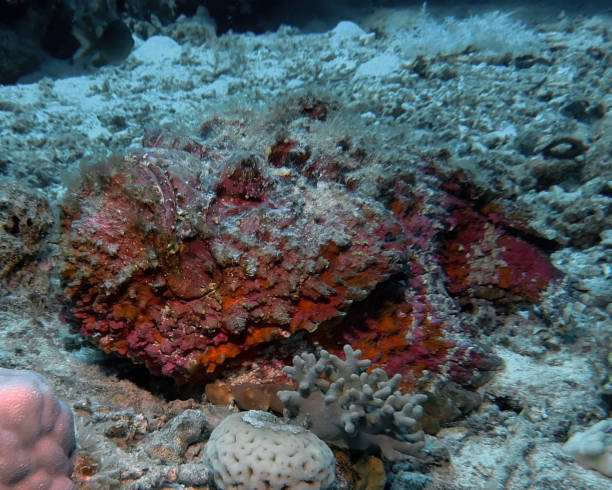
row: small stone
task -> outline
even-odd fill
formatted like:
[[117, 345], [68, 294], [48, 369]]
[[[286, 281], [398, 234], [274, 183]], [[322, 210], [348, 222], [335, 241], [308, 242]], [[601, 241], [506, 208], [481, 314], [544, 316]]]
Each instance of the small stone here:
[[592, 58], [596, 60], [601, 60], [605, 57], [606, 53], [602, 48], [595, 46], [590, 46], [586, 51], [588, 55]]
[[457, 78], [458, 74], [455, 70], [448, 66], [444, 66], [437, 74], [437, 77], [441, 79], [442, 80], [447, 81], [454, 78]]
[[585, 99], [579, 99], [571, 102], [564, 106], [561, 110], [562, 114], [568, 117], [572, 117], [582, 122], [591, 122], [595, 120], [600, 119], [606, 115], [606, 108], [605, 104], [601, 102], [597, 103], [593, 103]]
[[515, 57], [515, 67], [518, 69], [524, 69], [532, 67], [537, 61], [537, 58], [532, 54], [527, 54], [523, 55]]
[[530, 169], [532, 175], [537, 181], [537, 186], [538, 190], [546, 189], [553, 185], [559, 184], [569, 178], [575, 177], [579, 174], [581, 167], [575, 160], [563, 159], [564, 160], [546, 161], [540, 160], [533, 163]]
[[590, 147], [580, 139], [570, 136], [564, 136], [555, 139], [548, 144], [543, 148], [542, 153], [545, 157], [557, 158], [561, 159], [566, 158], [574, 158], [585, 153]]
[[539, 145], [541, 136], [539, 132], [531, 130], [521, 134], [517, 137], [515, 142], [516, 146], [520, 153], [526, 156], [532, 156], [536, 154], [538, 145]]

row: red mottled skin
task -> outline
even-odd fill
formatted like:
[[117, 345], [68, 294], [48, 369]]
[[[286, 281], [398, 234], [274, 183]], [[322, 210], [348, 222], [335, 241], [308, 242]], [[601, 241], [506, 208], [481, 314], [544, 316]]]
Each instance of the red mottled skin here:
[[[440, 374], [463, 385], [476, 386], [484, 380], [478, 373], [492, 371], [500, 361], [479, 348], [470, 328], [458, 321], [458, 306], [450, 295], [477, 296], [490, 288], [514, 301], [533, 301], [557, 274], [542, 252], [527, 241], [528, 231], [510, 224], [499, 205], [477, 205], [461, 174], [447, 176], [431, 170], [399, 173], [380, 186], [381, 201], [360, 190], [360, 169], [367, 164], [367, 155], [361, 149], [356, 160], [340, 148], [332, 155], [319, 148], [307, 133], [292, 134], [267, 141], [267, 135], [255, 139], [246, 153], [236, 142], [244, 139], [249, 126], [243, 121], [223, 132], [223, 119], [216, 117], [212, 128], [217, 134], [204, 142], [159, 131], [151, 133], [145, 140], [152, 150], [115, 159], [91, 170], [64, 207], [61, 238], [62, 273], [67, 307], [66, 316], [105, 351], [127, 356], [146, 365], [153, 373], [171, 376], [180, 382], [209, 378], [258, 355], [268, 363], [286, 362], [298, 347], [314, 341], [333, 351], [347, 342], [390, 374], [402, 373], [405, 385], [416, 385], [425, 375]], [[274, 350], [261, 348], [276, 342]]]
[[446, 285], [450, 293], [460, 295], [468, 295], [497, 299], [510, 295], [533, 302], [538, 301], [540, 292], [546, 288], [549, 282], [559, 277], [559, 272], [552, 266], [545, 253], [526, 241], [523, 237], [526, 233], [523, 225], [505, 218], [499, 205], [489, 204], [478, 207], [467, 199], [468, 191], [460, 191], [454, 181], [465, 176], [454, 174], [443, 187], [452, 191], [444, 198], [444, 205], [448, 212], [445, 222], [449, 230], [439, 249], [440, 261], [447, 275]]
[[[466, 177], [461, 172], [448, 175], [427, 168], [419, 177], [434, 194], [416, 191], [413, 175], [399, 175], [394, 181], [394, 198], [388, 205], [401, 225], [408, 258], [407, 268], [401, 276], [395, 276], [396, 285], [390, 281], [368, 298], [360, 308], [354, 308], [345, 321], [340, 344], [347, 343], [362, 350], [364, 357], [372, 359], [374, 367], [383, 367], [389, 373], [403, 374], [403, 385], [412, 386], [422, 381], [427, 373], [439, 373], [462, 385], [476, 387], [485, 382], [489, 376], [474, 376], [496, 369], [500, 360], [481, 351], [471, 338], [471, 328], [456, 321], [456, 310], [444, 300], [446, 291], [459, 296], [484, 297], [497, 300], [535, 302], [550, 282], [560, 275], [543, 252], [519, 236], [530, 236], [525, 226], [505, 218], [500, 205], [492, 203], [477, 208], [476, 189], [466, 182]], [[334, 352], [341, 356], [341, 349]]]
[[[161, 150], [115, 160], [108, 172], [80, 189], [79, 199], [66, 208], [62, 245], [66, 258], [62, 272], [66, 285], [65, 294], [83, 331], [107, 352], [115, 352], [145, 363], [151, 371], [187, 380], [215, 370], [219, 365], [256, 345], [289, 336], [300, 330], [310, 331], [340, 321], [353, 302], [363, 299], [374, 287], [398, 271], [402, 262], [400, 242], [392, 238], [393, 221], [387, 222], [384, 210], [343, 193], [338, 196], [344, 204], [314, 217], [302, 209], [319, 197], [308, 190], [298, 200], [282, 203], [283, 193], [274, 189], [283, 183], [266, 177], [254, 157], [231, 162], [208, 184], [184, 178], [185, 166], [176, 165], [172, 151]], [[207, 192], [214, 191], [214, 197], [207, 201]]]

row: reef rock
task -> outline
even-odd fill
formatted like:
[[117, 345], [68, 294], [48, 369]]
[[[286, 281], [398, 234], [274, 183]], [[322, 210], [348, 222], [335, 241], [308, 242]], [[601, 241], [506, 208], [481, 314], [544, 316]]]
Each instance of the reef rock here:
[[50, 267], [49, 260], [43, 257], [44, 241], [54, 222], [50, 206], [42, 195], [18, 182], [7, 182], [0, 184], [0, 295], [8, 293], [21, 293], [41, 302], [49, 295], [49, 273]]

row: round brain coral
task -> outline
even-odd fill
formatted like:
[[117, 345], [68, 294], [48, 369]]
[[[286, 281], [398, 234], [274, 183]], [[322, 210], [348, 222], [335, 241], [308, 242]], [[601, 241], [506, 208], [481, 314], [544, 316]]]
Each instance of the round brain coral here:
[[335, 481], [335, 459], [330, 448], [314, 434], [301, 427], [282, 423], [271, 413], [260, 411], [249, 411], [230, 415], [214, 429], [205, 447], [204, 460], [210, 466], [214, 482], [218, 488], [242, 490], [322, 490], [331, 488]]
[[76, 445], [73, 415], [69, 407], [54, 396], [45, 380], [35, 372], [0, 368], [0, 488], [9, 490], [23, 490], [40, 489], [67, 490], [76, 489], [69, 477], [73, 468], [73, 456]]

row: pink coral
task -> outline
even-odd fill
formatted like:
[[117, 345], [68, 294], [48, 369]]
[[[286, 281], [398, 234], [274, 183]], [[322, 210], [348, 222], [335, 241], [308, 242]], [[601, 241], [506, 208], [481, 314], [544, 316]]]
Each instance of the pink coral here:
[[27, 490], [36, 488], [58, 490], [76, 489], [69, 477], [73, 468], [73, 456], [76, 446], [73, 416], [69, 407], [54, 396], [45, 380], [35, 372], [0, 368], [0, 487], [9, 490]]

